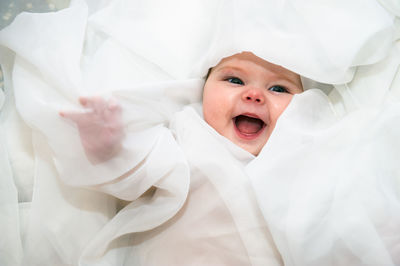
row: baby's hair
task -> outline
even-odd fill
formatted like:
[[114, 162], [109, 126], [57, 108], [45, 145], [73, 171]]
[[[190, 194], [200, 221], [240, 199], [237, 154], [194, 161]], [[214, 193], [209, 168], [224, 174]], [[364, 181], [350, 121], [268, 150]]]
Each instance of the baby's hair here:
[[213, 68], [209, 68], [209, 69], [205, 77], [205, 80], [206, 82], [209, 77], [211, 73]]

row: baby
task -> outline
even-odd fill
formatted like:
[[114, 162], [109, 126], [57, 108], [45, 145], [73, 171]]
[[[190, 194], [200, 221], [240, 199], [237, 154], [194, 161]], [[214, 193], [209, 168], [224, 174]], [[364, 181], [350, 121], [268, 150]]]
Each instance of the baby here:
[[[118, 190], [129, 191], [142, 183], [139, 179], [154, 180], [153, 175], [161, 174], [165, 178], [173, 179], [172, 187], [177, 187], [187, 181], [188, 187], [182, 203], [170, 217], [165, 212], [165, 208], [171, 208], [171, 204], [161, 204], [174, 196], [170, 189], [165, 190], [165, 184], [156, 183], [148, 185], [143, 191], [148, 191], [121, 211], [124, 215], [116, 215], [108, 227], [114, 231], [120, 228], [133, 234], [125, 244], [120, 245], [119, 249], [123, 249], [125, 265], [283, 265], [282, 259], [277, 251], [266, 223], [258, 207], [253, 190], [245, 172], [246, 164], [257, 156], [270, 136], [279, 117], [291, 100], [294, 94], [303, 92], [299, 75], [264, 60], [249, 52], [244, 52], [223, 59], [219, 64], [210, 70], [203, 91], [203, 118], [190, 105], [177, 113], [168, 127], [174, 134], [174, 144], [167, 138], [162, 138], [158, 145], [168, 142], [175, 151], [171, 153], [169, 148], [160, 148], [156, 153], [162, 155], [151, 155], [137, 165], [132, 166], [132, 172], [138, 171], [146, 174], [128, 177], [133, 173], [127, 174], [105, 184], [104, 193], [110, 191], [110, 186], [117, 186]], [[107, 101], [101, 98], [80, 98], [81, 105], [93, 110], [85, 113], [62, 112], [61, 115], [76, 122], [86, 153], [92, 162], [99, 163], [118, 155], [124, 135], [121, 119], [121, 107], [112, 100]], [[180, 160], [174, 167], [180, 167], [180, 171], [175, 172], [171, 169], [160, 170], [172, 160], [183, 153], [184, 161]], [[98, 238], [101, 243], [115, 241], [116, 237]], [[143, 171], [144, 164], [154, 161], [154, 166]], [[129, 223], [143, 220], [139, 227]], [[146, 227], [148, 223], [156, 224], [150, 230]], [[158, 218], [149, 218], [152, 211]], [[101, 185], [94, 188], [101, 191]], [[158, 219], [164, 219], [159, 223], [154, 221]]]
[[268, 62], [248, 52], [244, 52], [224, 59], [211, 71], [204, 87], [203, 102], [203, 112], [205, 121], [215, 129], [220, 134], [224, 136], [242, 148], [254, 155], [258, 155], [264, 145], [267, 141], [271, 134], [279, 117], [291, 100], [293, 95], [303, 91], [300, 76], [284, 68]]
[[[257, 156], [269, 138], [279, 117], [291, 100], [293, 95], [303, 91], [300, 76], [280, 66], [268, 62], [249, 52], [243, 52], [223, 59], [213, 68], [208, 73], [203, 92], [203, 115], [206, 122], [221, 135], [227, 138], [240, 147], [254, 155]], [[84, 114], [76, 112], [60, 112], [61, 116], [71, 119], [78, 125], [82, 143], [89, 158], [95, 161], [103, 161], [109, 159], [118, 150], [119, 144], [123, 137], [123, 130], [121, 120], [121, 109], [113, 99], [106, 101], [99, 97], [87, 98], [81, 97], [80, 102], [84, 107], [91, 108], [93, 112], [89, 112]]]

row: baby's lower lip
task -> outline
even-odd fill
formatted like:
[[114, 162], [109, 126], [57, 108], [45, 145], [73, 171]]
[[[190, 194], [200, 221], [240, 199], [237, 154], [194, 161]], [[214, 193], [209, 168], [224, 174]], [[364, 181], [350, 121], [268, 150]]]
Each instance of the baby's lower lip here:
[[233, 126], [236, 133], [241, 139], [249, 140], [253, 140], [257, 138], [257, 137], [265, 130], [266, 126], [265, 124], [260, 130], [255, 133], [244, 133], [240, 131], [239, 130], [236, 125], [235, 121], [233, 119]]

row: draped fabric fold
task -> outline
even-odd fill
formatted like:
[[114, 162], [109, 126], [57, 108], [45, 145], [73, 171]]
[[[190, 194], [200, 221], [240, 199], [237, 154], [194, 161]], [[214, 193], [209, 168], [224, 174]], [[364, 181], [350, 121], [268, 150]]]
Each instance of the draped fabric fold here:
[[[5, 75], [5, 90], [0, 92], [0, 166], [2, 170], [0, 201], [2, 240], [0, 244], [0, 265], [161, 265], [196, 265], [200, 263], [212, 265], [399, 265], [400, 173], [397, 164], [400, 108], [399, 40], [400, 36], [399, 5], [396, 1], [384, 0], [285, 1], [170, 0], [133, 1], [129, 0], [94, 1], [72, 0], [70, 7], [53, 13], [21, 13], [10, 26], [0, 31], [1, 62]], [[259, 156], [254, 157], [219, 135], [202, 120], [200, 104], [205, 73], [224, 57], [242, 51], [251, 51], [258, 56], [298, 73], [311, 82], [310, 89], [294, 98], [280, 118], [273, 134]], [[79, 102], [79, 96], [114, 98], [121, 107], [125, 136], [120, 150], [109, 161], [94, 163], [86, 156], [76, 124], [59, 116], [60, 111], [89, 112]], [[219, 248], [210, 249], [210, 242]]]
[[400, 221], [400, 170], [396, 163], [400, 155], [398, 138], [400, 131], [398, 124], [400, 120], [400, 101], [387, 98], [382, 106], [354, 110], [340, 119], [335, 113], [327, 97], [317, 90], [309, 90], [300, 96], [296, 96], [278, 123], [273, 135], [258, 157], [247, 166], [247, 172], [251, 178], [259, 203], [278, 249], [281, 253], [285, 265], [397, 265], [400, 261], [399, 253], [400, 233], [399, 227]]

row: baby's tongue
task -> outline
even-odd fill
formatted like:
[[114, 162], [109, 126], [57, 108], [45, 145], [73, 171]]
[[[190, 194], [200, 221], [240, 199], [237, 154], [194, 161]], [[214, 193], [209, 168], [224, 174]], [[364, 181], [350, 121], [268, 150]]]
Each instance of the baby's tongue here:
[[259, 119], [241, 115], [237, 117], [235, 122], [236, 124], [236, 126], [241, 133], [250, 134], [254, 134], [258, 132], [262, 127], [263, 126], [263, 122]]

